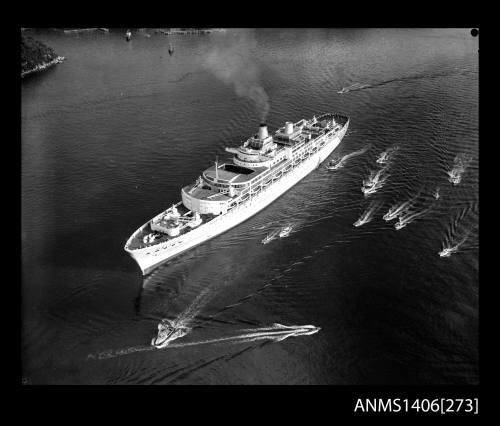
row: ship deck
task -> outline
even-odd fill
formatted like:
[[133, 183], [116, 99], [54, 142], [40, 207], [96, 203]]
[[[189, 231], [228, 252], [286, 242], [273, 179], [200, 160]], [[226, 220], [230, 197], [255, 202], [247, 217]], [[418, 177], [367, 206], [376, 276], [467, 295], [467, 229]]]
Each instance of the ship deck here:
[[185, 191], [194, 198], [202, 200], [219, 201], [225, 201], [230, 199], [230, 197], [214, 189], [207, 189], [202, 186], [196, 186], [197, 184], [195, 183], [184, 188]]
[[[217, 181], [223, 183], [230, 183], [235, 184], [244, 183], [249, 181], [255, 178], [266, 171], [268, 167], [254, 167], [251, 169], [245, 169], [250, 171], [249, 173], [238, 170], [243, 168], [230, 164], [225, 164], [222, 166], [230, 166], [231, 170], [224, 170], [219, 167], [217, 171]], [[216, 179], [215, 165], [203, 171], [205, 177], [212, 181]]]
[[[147, 247], [151, 247], [156, 245], [178, 237], [171, 237], [164, 233], [152, 230], [151, 225], [151, 219], [146, 225], [131, 241], [128, 247], [129, 249], [134, 250], [141, 249]], [[159, 236], [154, 242], [147, 244], [143, 242], [143, 237], [153, 232]], [[191, 212], [181, 203], [176, 207], [181, 216], [185, 215], [186, 213]], [[215, 216], [211, 214], [200, 214], [204, 224], [212, 220]], [[185, 234], [191, 230], [192, 228], [185, 226], [180, 232], [179, 236]]]

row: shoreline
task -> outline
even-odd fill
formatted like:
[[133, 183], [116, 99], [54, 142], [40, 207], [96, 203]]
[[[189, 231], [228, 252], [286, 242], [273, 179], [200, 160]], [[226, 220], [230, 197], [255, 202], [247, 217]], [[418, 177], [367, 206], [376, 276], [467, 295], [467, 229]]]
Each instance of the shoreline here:
[[48, 62], [47, 62], [37, 65], [33, 68], [29, 70], [21, 72], [21, 78], [23, 78], [27, 75], [42, 71], [50, 67], [59, 63], [63, 62], [66, 58], [62, 56], [59, 56], [54, 59]]
[[216, 29], [186, 30], [165, 30], [159, 29], [155, 30], [156, 33], [160, 33], [166, 35], [189, 35], [194, 34], [198, 35], [203, 34], [208, 34], [214, 32], [225, 32], [225, 29], [224, 29], [218, 28], [220, 29]]
[[80, 28], [78, 29], [72, 29], [64, 30], [62, 31], [66, 34], [70, 34], [79, 33], [96, 31], [109, 32], [109, 29], [107, 28]]

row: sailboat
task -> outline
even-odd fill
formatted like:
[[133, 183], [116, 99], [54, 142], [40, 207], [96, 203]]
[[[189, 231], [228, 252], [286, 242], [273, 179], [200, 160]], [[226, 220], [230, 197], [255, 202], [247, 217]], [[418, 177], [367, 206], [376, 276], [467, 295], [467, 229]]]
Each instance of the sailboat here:
[[125, 35], [126, 35], [126, 38], [127, 42], [130, 41], [132, 33], [131, 33], [130, 29], [128, 29]]
[[169, 55], [172, 55], [174, 53], [174, 49], [172, 45], [169, 43], [169, 50], [168, 48]]

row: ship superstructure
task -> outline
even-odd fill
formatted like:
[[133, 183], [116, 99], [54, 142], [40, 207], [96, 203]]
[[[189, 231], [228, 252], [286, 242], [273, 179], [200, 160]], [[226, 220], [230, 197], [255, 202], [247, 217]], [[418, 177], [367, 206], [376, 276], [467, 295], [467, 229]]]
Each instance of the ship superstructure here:
[[308, 120], [303, 119], [295, 123], [288, 122], [270, 136], [266, 124], [261, 124], [258, 131], [237, 148], [229, 147], [225, 150], [233, 155], [232, 160], [214, 164], [202, 172], [195, 182], [181, 189], [182, 200], [153, 218], [134, 232], [125, 245], [125, 249], [136, 260], [145, 275], [160, 263], [225, 231], [247, 219], [272, 202], [317, 167], [325, 160], [338, 145], [346, 133], [349, 123], [349, 117], [338, 114], [325, 114]]

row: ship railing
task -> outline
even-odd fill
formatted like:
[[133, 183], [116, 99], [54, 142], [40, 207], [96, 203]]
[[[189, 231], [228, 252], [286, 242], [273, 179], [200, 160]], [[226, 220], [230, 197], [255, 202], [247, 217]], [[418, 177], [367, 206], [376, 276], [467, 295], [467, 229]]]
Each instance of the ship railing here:
[[181, 222], [182, 222], [186, 223], [192, 221], [193, 219], [193, 217], [186, 217], [184, 216], [177, 219]]
[[217, 196], [223, 194], [221, 195], [226, 195], [221, 192], [218, 192], [218, 193], [210, 195], [211, 196], [206, 197], [207, 200], [211, 199]]
[[[272, 182], [279, 180], [284, 176], [289, 174], [293, 170], [306, 160], [313, 154], [312, 150], [307, 150], [299, 157], [290, 161], [285, 162], [274, 170], [270, 176], [266, 174], [262, 176], [262, 179], [254, 183], [251, 187], [247, 188], [240, 193], [240, 200], [249, 196], [249, 190], [254, 191], [257, 186], [261, 187], [263, 185], [267, 185], [272, 179]], [[319, 148], [315, 145], [316, 152]], [[324, 141], [322, 141], [324, 145]]]
[[[314, 146], [316, 149], [315, 153], [311, 150], [307, 151], [300, 157], [288, 164], [284, 164], [271, 175], [265, 183], [261, 181], [257, 187], [252, 187], [250, 192], [240, 194], [240, 198], [235, 203], [236, 207], [250, 199], [257, 194], [266, 192], [270, 189], [267, 185], [271, 182], [275, 182], [280, 180], [284, 177], [290, 174], [291, 171], [297, 168], [300, 164], [304, 162], [318, 151], [325, 143], [324, 139], [319, 146]], [[228, 212], [233, 209], [229, 208]]]
[[200, 187], [204, 184], [202, 179], [200, 177], [193, 185], [191, 188], [188, 192], [188, 194], [190, 194], [196, 189]]
[[151, 219], [151, 222], [154, 223], [159, 221], [164, 215], [167, 211], [164, 211], [160, 213]]
[[177, 203], [163, 211], [151, 219], [151, 222], [155, 222], [159, 220], [158, 219], [162, 218], [165, 214], [169, 213], [172, 211], [172, 207], [177, 207], [182, 204], [182, 200]]

